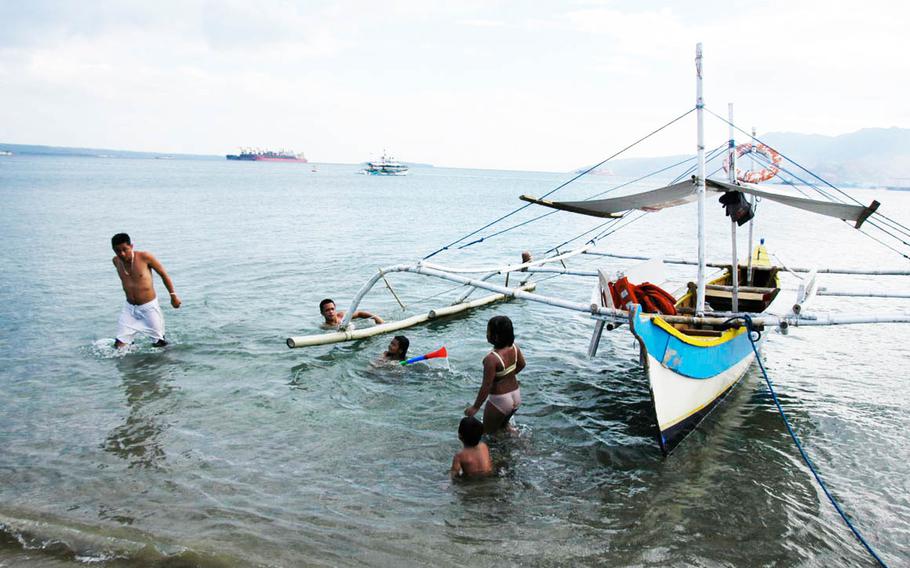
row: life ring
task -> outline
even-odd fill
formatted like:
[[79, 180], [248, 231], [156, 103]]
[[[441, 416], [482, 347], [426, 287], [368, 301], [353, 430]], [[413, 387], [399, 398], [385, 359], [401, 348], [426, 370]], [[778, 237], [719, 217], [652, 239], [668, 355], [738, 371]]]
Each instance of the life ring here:
[[[744, 171], [737, 167], [735, 171], [737, 180], [748, 183], [758, 183], [769, 180], [774, 177], [779, 173], [780, 169], [777, 164], [781, 161], [781, 155], [772, 148], [764, 144], [753, 145], [750, 143], [744, 143], [735, 147], [737, 158], [754, 151], [763, 155], [768, 159], [769, 163], [768, 167], [757, 170], [748, 170]], [[729, 153], [723, 164], [724, 171], [728, 172], [730, 165]]]

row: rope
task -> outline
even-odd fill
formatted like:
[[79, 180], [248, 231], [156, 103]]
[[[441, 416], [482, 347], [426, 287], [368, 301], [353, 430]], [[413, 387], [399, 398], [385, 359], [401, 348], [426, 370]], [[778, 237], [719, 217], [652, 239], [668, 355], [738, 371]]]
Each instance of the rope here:
[[[892, 232], [895, 231], [910, 236], [910, 230], [903, 229], [903, 226], [887, 217], [875, 212], [871, 218], [866, 221], [867, 224], [877, 229], [886, 235], [898, 241], [906, 246], [910, 246], [910, 244]], [[838, 203], [844, 203], [844, 201], [837, 198], [826, 192], [811, 182], [804, 179], [783, 167], [778, 166], [783, 172], [789, 175], [804, 185], [816, 191], [825, 197], [830, 201]], [[910, 260], [910, 256], [896, 248], [875, 237], [862, 229], [858, 229], [860, 233], [904, 258]], [[786, 184], [794, 188], [805, 197], [809, 197], [802, 189], [790, 180], [781, 178]], [[886, 228], [881, 226], [871, 219], [882, 220], [890, 225]], [[760, 154], [758, 154], [758, 161], [770, 164], [770, 161]], [[854, 227], [850, 222], [844, 221], [849, 226]], [[854, 199], [856, 203], [862, 204]], [[792, 162], [788, 157], [787, 159]]]
[[[680, 120], [695, 110], [694, 107], [674, 119], [644, 136], [605, 159], [558, 186], [540, 197], [542, 199], [547, 197], [583, 176], [656, 134]], [[423, 257], [424, 261], [445, 250], [478, 233], [515, 214], [532, 205], [528, 203], [473, 231]]]
[[758, 363], [770, 393], [788, 431], [803, 459], [827, 497], [851, 531], [879, 565], [887, 568], [887, 564], [883, 561], [850, 520], [845, 513], [827, 487], [816, 468], [801, 444], [787, 417], [777, 396], [763, 363], [752, 334], [754, 330], [751, 315], [745, 314], [728, 320], [743, 319], [746, 324], [750, 341]]
[[420, 299], [411, 302], [411, 306], [424, 303], [430, 300], [443, 295], [450, 293], [454, 291], [465, 287], [467, 285], [461, 284], [447, 289], [442, 291]]
[[[788, 156], [777, 152], [784, 158], [813, 177], [832, 189], [843, 195], [850, 200], [857, 204], [861, 205], [863, 204], [853, 197], [800, 164]], [[706, 111], [723, 122], [729, 125], [749, 138], [762, 144], [766, 144], [763, 141], [747, 132], [709, 109], [705, 108]], [[882, 214], [878, 214], [884, 219], [902, 228], [910, 230], [908, 227]]]
[[784, 268], [788, 272], [799, 280], [805, 279], [792, 270], [775, 254], [771, 252], [771, 256], [773, 256], [780, 266]]

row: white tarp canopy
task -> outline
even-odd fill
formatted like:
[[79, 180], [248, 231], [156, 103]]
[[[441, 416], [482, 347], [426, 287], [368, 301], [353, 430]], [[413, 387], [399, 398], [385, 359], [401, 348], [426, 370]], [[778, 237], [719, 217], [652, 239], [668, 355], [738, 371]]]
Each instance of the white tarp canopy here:
[[[697, 180], [694, 178], [655, 190], [613, 198], [596, 200], [556, 202], [525, 195], [520, 196], [522, 200], [552, 208], [597, 217], [618, 217], [621, 213], [632, 210], [655, 211], [688, 203], [696, 200]], [[855, 222], [857, 229], [880, 204], [874, 200], [869, 206], [855, 205], [797, 197], [767, 190], [752, 184], [739, 185], [708, 179], [705, 186], [708, 191], [721, 192], [738, 191], [818, 214]]]

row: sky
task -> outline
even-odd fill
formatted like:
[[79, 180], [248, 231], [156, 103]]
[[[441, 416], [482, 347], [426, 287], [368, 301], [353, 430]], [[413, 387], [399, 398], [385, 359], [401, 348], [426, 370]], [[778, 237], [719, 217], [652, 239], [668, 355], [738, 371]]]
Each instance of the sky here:
[[[358, 163], [376, 157], [385, 149], [400, 160], [445, 166], [546, 171], [564, 171], [596, 163], [695, 106], [695, 43], [704, 44], [704, 98], [707, 108], [726, 117], [728, 103], [734, 103], [734, 122], [747, 129], [838, 135], [869, 127], [910, 127], [910, 35], [903, 29], [910, 20], [910, 4], [879, 0], [856, 2], [809, 0], [725, 2], [590, 1], [403, 0], [371, 1], [98, 0], [94, 1], [0, 0], [0, 142], [196, 154], [234, 154], [240, 146], [294, 149], [315, 162]], [[635, 157], [695, 153], [695, 123], [692, 115], [622, 156]], [[726, 136], [726, 125], [713, 117], [706, 122], [707, 146], [718, 145]]]

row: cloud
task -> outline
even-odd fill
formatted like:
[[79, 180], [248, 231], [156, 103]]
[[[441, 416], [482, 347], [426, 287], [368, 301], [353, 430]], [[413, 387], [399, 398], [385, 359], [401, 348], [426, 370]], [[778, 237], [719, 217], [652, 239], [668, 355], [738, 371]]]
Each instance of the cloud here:
[[[72, 3], [37, 0], [18, 7], [0, 3], [0, 85], [0, 137], [1, 141], [221, 153], [239, 145], [284, 146], [304, 150], [315, 160], [358, 161], [385, 146], [404, 159], [454, 165], [564, 170], [602, 157], [694, 105], [694, 43], [705, 42], [706, 96], [709, 107], [724, 115], [728, 100], [737, 103], [737, 121], [764, 130], [784, 130], [837, 134], [867, 126], [908, 126], [910, 111], [902, 96], [910, 90], [910, 61], [897, 55], [910, 48], [901, 28], [909, 9], [872, 0], [863, 4], [754, 2], [729, 12], [718, 3], [700, 3], [685, 11], [664, 3], [583, 2], [565, 4], [477, 1], [439, 4], [414, 0], [391, 2], [210, 2], [206, 0]], [[691, 131], [680, 129], [641, 149], [642, 155], [688, 151], [692, 145]], [[724, 127], [710, 133], [725, 137]]]

